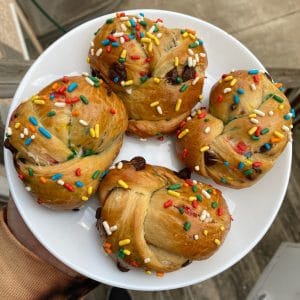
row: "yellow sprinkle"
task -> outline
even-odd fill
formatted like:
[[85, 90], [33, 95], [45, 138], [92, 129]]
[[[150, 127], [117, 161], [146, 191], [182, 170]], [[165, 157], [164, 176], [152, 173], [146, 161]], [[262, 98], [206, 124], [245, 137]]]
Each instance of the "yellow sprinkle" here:
[[33, 100], [34, 104], [40, 105], [44, 105], [45, 103], [45, 101], [40, 99], [35, 99], [37, 100]]
[[254, 112], [253, 114], [249, 114], [249, 116], [247, 117], [252, 118], [256, 118], [257, 116]]
[[154, 36], [154, 40], [153, 38], [155, 45], [157, 45], [157, 47], [160, 43], [158, 38]]
[[151, 52], [152, 52], [153, 48], [153, 44], [151, 41], [148, 45], [148, 51]]
[[94, 128], [90, 128], [89, 132], [91, 137], [94, 138], [95, 138], [96, 135], [95, 130]]
[[88, 195], [91, 195], [93, 192], [93, 188], [94, 187], [90, 186], [88, 188]]
[[151, 103], [150, 106], [150, 107], [154, 107], [159, 105], [159, 101], [155, 101]]
[[151, 43], [151, 39], [149, 38], [141, 38], [141, 42], [144, 43]]
[[179, 64], [179, 59], [180, 58], [176, 57], [174, 59], [174, 65], [177, 67]]
[[185, 31], [182, 35], [184, 38], [188, 36], [188, 32]]
[[208, 234], [208, 230], [204, 230], [203, 233], [206, 237]]
[[209, 146], [204, 146], [200, 148], [201, 153], [202, 152], [206, 152], [205, 151], [209, 150]]
[[215, 239], [214, 242], [215, 244], [219, 246], [221, 243], [219, 239]]
[[127, 249], [125, 249], [124, 248], [123, 253], [128, 256], [131, 254], [131, 251]]
[[179, 197], [180, 197], [180, 193], [173, 190], [168, 190], [168, 194], [172, 196]]
[[199, 100], [200, 102], [203, 98], [203, 95], [199, 95], [198, 98], [199, 96]]
[[129, 86], [133, 84], [133, 80], [129, 80], [124, 82], [126, 83], [123, 85], [128, 86]]
[[226, 76], [224, 79], [224, 81], [227, 81], [225, 82], [230, 81], [233, 79], [233, 76], [229, 75], [230, 76]]
[[232, 79], [231, 83], [230, 81], [230, 86], [234, 86], [236, 84], [237, 80], [238, 79], [233, 78], [235, 79]]
[[120, 186], [125, 189], [128, 189], [129, 187], [127, 183], [120, 179], [119, 181], [118, 179], [118, 182], [119, 186]]
[[156, 77], [153, 78], [153, 79], [155, 83], [158, 83], [156, 84], [160, 83], [160, 78]]
[[189, 133], [189, 129], [186, 129], [182, 131], [181, 132], [178, 136], [178, 139], [181, 139], [182, 138]]
[[149, 32], [146, 32], [146, 36], [152, 39], [156, 38], [154, 37], [156, 36]]
[[224, 231], [225, 229], [226, 228], [222, 225], [220, 228], [221, 231]]
[[82, 196], [81, 200], [83, 201], [87, 201], [89, 198], [85, 196]]
[[131, 240], [127, 238], [127, 239], [120, 240], [119, 242], [119, 246], [124, 246], [130, 244]]
[[86, 59], [87, 63], [90, 63], [90, 57], [87, 57]]
[[131, 26], [131, 23], [128, 21], [125, 22], [125, 23], [128, 28], [132, 27]]
[[191, 39], [194, 40], [196, 39], [195, 35], [194, 35], [190, 33], [188, 34]]
[[284, 104], [280, 104], [278, 108], [281, 110], [283, 110], [284, 106]]
[[182, 99], [178, 99], [176, 103], [175, 111], [178, 112], [180, 109], [182, 103]]
[[196, 196], [190, 196], [188, 200], [191, 201], [197, 200]]
[[279, 138], [281, 139], [284, 138], [284, 135], [278, 131], [274, 131], [274, 135]]
[[120, 56], [121, 58], [125, 59], [127, 54], [127, 50], [125, 49], [123, 49]]
[[95, 137], [98, 138], [99, 138], [100, 134], [100, 126], [101, 125], [97, 124], [95, 126]]
[[244, 162], [246, 166], [251, 166], [253, 162], [251, 160], [247, 159], [245, 159]]
[[153, 273], [149, 270], [147, 270], [144, 272], [148, 275], [151, 275]]
[[257, 126], [255, 126], [253, 127], [248, 130], [248, 134], [251, 135], [255, 133], [257, 129]]
[[22, 125], [18, 122], [16, 124], [15, 122], [14, 128], [17, 129]]

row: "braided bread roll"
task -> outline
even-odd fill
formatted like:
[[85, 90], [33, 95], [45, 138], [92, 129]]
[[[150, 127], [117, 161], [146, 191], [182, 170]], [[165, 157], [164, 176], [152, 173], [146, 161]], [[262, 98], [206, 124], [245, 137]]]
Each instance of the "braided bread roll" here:
[[37, 198], [38, 203], [52, 208], [69, 209], [77, 208], [84, 204], [97, 189], [101, 175], [110, 165], [118, 153], [122, 144], [123, 135], [127, 126], [127, 115], [123, 104], [116, 95], [107, 89], [105, 84], [97, 79], [92, 77], [75, 76], [59, 79], [47, 86], [36, 95], [19, 105], [12, 115], [7, 134], [6, 146], [13, 152], [17, 171], [26, 186], [27, 190], [32, 192]]
[[115, 18], [109, 19], [97, 32], [89, 52], [88, 58], [92, 72], [106, 81], [112, 89], [124, 102], [128, 112], [129, 120], [128, 131], [142, 137], [152, 136], [175, 131], [180, 122], [188, 116], [191, 110], [198, 101], [201, 94], [204, 80], [204, 72], [207, 66], [207, 59], [202, 40], [198, 39], [194, 31], [190, 30], [170, 29], [163, 26], [162, 20], [153, 21], [140, 16], [127, 16], [118, 13]]
[[197, 115], [183, 125], [177, 137], [177, 154], [187, 166], [201, 175], [212, 178], [217, 183], [236, 188], [244, 188], [252, 185], [271, 169], [278, 157], [282, 152], [291, 136], [292, 118], [293, 112], [287, 99], [281, 90], [280, 84], [274, 84], [266, 74], [255, 70], [242, 70], [223, 75], [221, 80], [213, 86], [210, 96], [209, 114], [205, 110], [199, 110]]
[[208, 185], [188, 179], [184, 180], [178, 177], [178, 174], [166, 168], [145, 164], [145, 160], [139, 156], [128, 162], [122, 162], [118, 164], [116, 169], [111, 170], [101, 183], [99, 195], [102, 208], [101, 212], [97, 214], [98, 220], [97, 225], [104, 233], [104, 244], [105, 251], [129, 265], [159, 272], [169, 272], [180, 268], [190, 260], [199, 260], [207, 258], [213, 254], [223, 242], [230, 227], [231, 219], [226, 203], [220, 191]]

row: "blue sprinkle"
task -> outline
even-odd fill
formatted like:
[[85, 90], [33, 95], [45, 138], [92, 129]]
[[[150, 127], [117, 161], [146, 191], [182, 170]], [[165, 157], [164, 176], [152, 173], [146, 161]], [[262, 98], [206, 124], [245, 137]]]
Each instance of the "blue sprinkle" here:
[[102, 45], [105, 46], [109, 45], [110, 42], [109, 39], [105, 39], [101, 41]]
[[279, 87], [280, 92], [281, 91], [284, 91], [284, 88], [283, 87]]
[[49, 97], [51, 101], [52, 100], [56, 97], [55, 96], [54, 93], [51, 93]]
[[78, 86], [78, 83], [74, 82], [72, 82], [68, 87], [67, 91], [70, 92], [74, 91]]
[[32, 140], [30, 137], [25, 140], [25, 145], [27, 146], [31, 144]]
[[60, 173], [58, 173], [54, 175], [53, 174], [52, 179], [54, 181], [56, 181], [62, 178], [62, 174]]
[[139, 15], [142, 15], [140, 16], [144, 17], [144, 13], [142, 12], [140, 12]]
[[227, 161], [225, 161], [224, 164], [224, 166], [228, 167], [229, 166], [229, 162]]
[[286, 114], [285, 116], [284, 114], [284, 119], [286, 120], [290, 120], [291, 119], [291, 115], [290, 114]]
[[271, 149], [271, 145], [269, 143], [265, 143], [267, 144], [264, 144], [264, 146], [267, 151]]
[[102, 179], [109, 173], [109, 169], [106, 170], [101, 173], [100, 179], [101, 178]]
[[141, 38], [145, 37], [145, 33], [143, 32], [141, 32], [140, 35]]
[[238, 169], [243, 169], [245, 166], [246, 165], [242, 162], [239, 162], [238, 167]]
[[44, 128], [43, 127], [39, 127], [38, 129], [41, 134], [48, 139], [50, 139], [52, 137], [50, 133]]
[[223, 177], [221, 177], [221, 182], [225, 184], [227, 184], [227, 180]]
[[243, 89], [242, 88], [238, 88], [237, 91], [237, 93], [241, 95], [245, 93]]
[[240, 99], [238, 95], [236, 93], [235, 95], [234, 93], [233, 98], [235, 104], [239, 104], [240, 103]]
[[119, 45], [119, 43], [117, 42], [113, 42], [111, 43], [112, 47], [118, 47]]
[[135, 34], [130, 34], [129, 37], [131, 40], [134, 39], [135, 39]]
[[30, 116], [29, 119], [29, 121], [35, 126], [39, 125], [38, 124], [38, 122], [36, 118], [32, 116]]
[[292, 107], [290, 112], [292, 113], [292, 117], [295, 118], [296, 116], [295, 109], [293, 108]]
[[202, 46], [204, 43], [201, 39], [196, 40], [198, 41], [198, 44]]
[[251, 69], [253, 70], [249, 70], [248, 73], [249, 74], [254, 75], [259, 73], [259, 70], [255, 69]]
[[115, 77], [114, 77], [113, 81], [116, 83], [118, 83], [119, 79], [119, 77], [117, 76]]
[[129, 21], [132, 27], [136, 27], [136, 21], [135, 23], [134, 19], [129, 19]]
[[250, 158], [252, 155], [253, 154], [249, 151], [250, 152], [247, 152], [243, 155], [247, 158]]
[[75, 184], [77, 187], [82, 187], [85, 185], [80, 181], [76, 181]]

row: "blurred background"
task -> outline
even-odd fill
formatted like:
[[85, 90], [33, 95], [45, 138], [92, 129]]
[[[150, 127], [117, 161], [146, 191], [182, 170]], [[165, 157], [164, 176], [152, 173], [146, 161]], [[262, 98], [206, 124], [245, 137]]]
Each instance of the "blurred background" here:
[[[0, 0], [0, 166], [0, 206], [7, 202], [8, 190], [3, 163], [3, 149], [2, 145], [5, 121], [11, 100], [21, 79], [37, 57], [52, 43], [71, 29], [93, 18], [112, 12], [138, 8], [148, 8], [170, 10], [187, 14], [209, 22], [228, 32], [244, 44], [256, 55], [278, 82], [283, 82], [286, 95], [299, 113], [300, 90], [300, 0], [251, 0], [233, 0], [229, 1], [221, 0], [183, 0], [163, 1], [95, 0], [82, 1], [78, 0]], [[281, 274], [275, 281], [270, 279], [275, 267], [272, 267], [284, 253], [293, 258], [293, 263], [287, 261], [285, 266], [291, 269], [296, 266], [300, 272], [297, 263], [300, 259], [298, 247], [300, 239], [300, 187], [298, 183], [300, 178], [300, 148], [299, 117], [295, 119], [293, 157], [293, 164], [290, 182], [284, 203], [273, 225], [261, 242], [242, 260], [230, 269], [215, 277], [202, 283], [186, 288], [162, 292], [131, 292], [135, 299], [247, 299], [245, 298], [262, 300], [279, 299], [272, 295], [272, 288], [280, 285], [282, 289], [286, 289], [286, 299], [300, 299], [300, 291], [293, 283], [296, 279], [290, 274]], [[102, 285], [85, 299], [104, 299], [108, 286]], [[267, 279], [271, 282], [267, 289], [263, 284]], [[273, 260], [271, 259], [281, 245], [280, 249]], [[288, 297], [294, 294], [295, 298]], [[270, 262], [269, 268], [265, 269]]]

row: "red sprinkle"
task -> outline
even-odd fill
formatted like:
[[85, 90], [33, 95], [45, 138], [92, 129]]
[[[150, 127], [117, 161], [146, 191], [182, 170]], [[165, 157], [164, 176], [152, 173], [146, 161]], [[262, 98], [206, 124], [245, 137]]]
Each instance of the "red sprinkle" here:
[[139, 39], [141, 38], [141, 34], [140, 31], [137, 31], [136, 34], [136, 38]]
[[69, 81], [69, 80], [68, 76], [63, 76], [62, 82], [63, 80], [64, 83], [68, 83]]
[[237, 153], [242, 154], [247, 150], [247, 145], [243, 142], [242, 141], [240, 142], [236, 145], [236, 149], [235, 149]]
[[163, 23], [163, 20], [160, 18], [159, 18], [154, 22], [158, 23], [159, 22]]
[[109, 53], [111, 52], [112, 47], [113, 46], [109, 45], [107, 46], [106, 47], [106, 52]]
[[112, 35], [109, 35], [108, 38], [111, 42], [117, 42], [117, 38]]
[[217, 102], [220, 103], [223, 101], [223, 95], [218, 95]]
[[131, 261], [128, 263], [134, 267], [140, 267], [140, 264], [136, 261], [132, 260], [134, 261]]
[[202, 112], [198, 115], [198, 119], [202, 119], [202, 118], [206, 117], [207, 113], [206, 112]]
[[253, 74], [253, 79], [256, 84], [260, 83], [259, 82], [259, 78], [258, 74], [254, 75]]
[[124, 34], [123, 37], [126, 42], [130, 41], [130, 39], [128, 35]]
[[74, 97], [72, 98], [67, 98], [65, 101], [66, 104], [73, 104], [79, 101], [79, 97]]
[[218, 208], [217, 209], [217, 214], [218, 216], [222, 216], [224, 212], [223, 213], [223, 209], [224, 208], [220, 207]]
[[79, 168], [78, 167], [75, 171], [75, 175], [77, 176], [81, 176], [81, 169]]
[[160, 136], [157, 138], [159, 141], [163, 141], [164, 140], [164, 136]]
[[147, 57], [145, 60], [145, 62], [150, 62], [151, 61], [151, 57]]
[[262, 129], [261, 125], [260, 127], [259, 125], [255, 133], [255, 136], [259, 137]]
[[185, 148], [184, 147], [182, 154], [182, 158], [185, 159], [188, 155], [188, 150]]
[[119, 14], [118, 12], [116, 16], [119, 17], [124, 17], [125, 16], [125, 12], [119, 12]]
[[70, 184], [68, 183], [64, 183], [64, 187], [71, 192], [74, 192], [75, 191], [74, 187]]
[[191, 179], [185, 179], [185, 181], [189, 186], [193, 186], [193, 180]]
[[135, 29], [138, 31], [140, 31], [141, 25], [138, 23], [136, 23]]
[[179, 128], [178, 130], [177, 128], [176, 133], [177, 138], [180, 133], [181, 131]]
[[18, 177], [22, 180], [26, 179], [25, 178], [24, 174], [20, 173], [19, 172]]
[[58, 93], [63, 94], [65, 93], [67, 87], [64, 85], [65, 86], [61, 86], [57, 91]]
[[113, 108], [111, 108], [110, 111], [110, 113], [114, 115], [115, 113], [116, 115], [116, 110]]
[[173, 205], [173, 201], [172, 200], [168, 200], [164, 203], [163, 207], [166, 208], [171, 207]]
[[196, 209], [197, 208], [199, 204], [197, 200], [193, 200], [192, 203], [192, 207]]
[[140, 56], [138, 55], [132, 55], [129, 57], [133, 60], [139, 60], [140, 58]]
[[258, 162], [253, 162], [252, 166], [255, 168], [258, 168], [262, 166], [262, 162], [256, 161]]
[[180, 130], [181, 129], [185, 126], [187, 122], [186, 121], [182, 121], [179, 125]]

